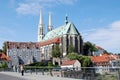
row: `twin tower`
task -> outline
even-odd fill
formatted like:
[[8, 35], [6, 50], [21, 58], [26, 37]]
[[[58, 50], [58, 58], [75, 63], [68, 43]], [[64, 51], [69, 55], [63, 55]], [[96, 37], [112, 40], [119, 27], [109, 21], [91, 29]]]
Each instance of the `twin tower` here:
[[[41, 42], [45, 35], [44, 30], [44, 25], [43, 21], [42, 10], [40, 10], [40, 18], [38, 26], [38, 42]], [[50, 12], [49, 15], [49, 19], [48, 28], [48, 32], [52, 30], [53, 29], [52, 22], [52, 16]]]

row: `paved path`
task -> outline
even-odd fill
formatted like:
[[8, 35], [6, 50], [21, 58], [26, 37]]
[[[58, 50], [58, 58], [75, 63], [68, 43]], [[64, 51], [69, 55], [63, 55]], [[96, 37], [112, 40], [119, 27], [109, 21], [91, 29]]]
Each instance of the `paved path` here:
[[29, 79], [25, 79], [21, 77], [17, 77], [4, 74], [0, 73], [0, 80], [27, 80]]
[[[79, 80], [81, 79], [78, 79], [66, 78], [62, 77], [52, 77], [49, 75], [42, 75], [38, 74], [36, 75], [35, 73], [29, 74], [31, 73], [25, 73], [24, 76], [20, 76], [22, 75], [20, 73], [12, 72], [0, 72], [0, 75], [2, 74], [3, 76], [4, 74], [3, 79], [1, 79], [1, 75], [0, 78], [0, 80]], [[6, 76], [8, 77], [4, 79], [5, 75], [8, 75]], [[7, 79], [9, 78], [10, 76], [10, 79]], [[12, 76], [13, 77], [11, 77], [11, 76]]]

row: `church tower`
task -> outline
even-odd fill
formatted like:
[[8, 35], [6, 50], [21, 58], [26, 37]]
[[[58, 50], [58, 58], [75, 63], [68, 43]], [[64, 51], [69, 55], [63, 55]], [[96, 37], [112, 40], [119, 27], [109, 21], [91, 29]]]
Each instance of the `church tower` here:
[[42, 9], [40, 9], [40, 18], [38, 26], [38, 42], [42, 41], [42, 40], [44, 36], [44, 27], [42, 14]]
[[53, 29], [52, 22], [52, 15], [53, 14], [49, 13], [49, 19], [48, 28], [48, 32], [52, 30]]

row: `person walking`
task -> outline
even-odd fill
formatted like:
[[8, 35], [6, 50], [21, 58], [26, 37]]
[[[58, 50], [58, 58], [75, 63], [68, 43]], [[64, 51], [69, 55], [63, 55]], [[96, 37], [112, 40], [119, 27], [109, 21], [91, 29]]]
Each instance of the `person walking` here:
[[24, 76], [24, 66], [22, 65], [21, 64], [20, 68], [22, 76]]

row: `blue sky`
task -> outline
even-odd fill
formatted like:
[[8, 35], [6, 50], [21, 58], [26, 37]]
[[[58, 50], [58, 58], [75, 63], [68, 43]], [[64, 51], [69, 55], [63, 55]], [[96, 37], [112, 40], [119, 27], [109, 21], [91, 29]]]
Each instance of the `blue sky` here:
[[2, 48], [2, 45], [4, 41], [10, 41], [23, 42], [27, 42], [31, 41], [33, 42], [37, 42], [37, 36], [39, 17], [40, 8], [42, 8], [43, 12], [43, 16], [45, 29], [47, 29], [48, 23], [48, 13], [51, 12], [52, 12], [53, 19], [53, 27], [56, 28], [64, 24], [65, 22], [65, 16], [67, 13], [69, 21], [74, 23], [74, 24], [77, 28], [82, 36], [84, 41], [89, 41], [105, 49], [109, 52], [118, 53], [120, 53], [120, 35], [119, 37], [120, 31], [120, 4], [119, 6], [120, 0], [1, 0], [0, 3], [0, 48]]

